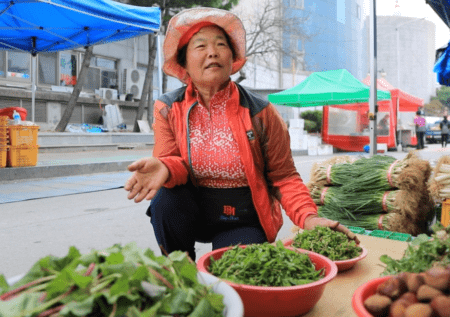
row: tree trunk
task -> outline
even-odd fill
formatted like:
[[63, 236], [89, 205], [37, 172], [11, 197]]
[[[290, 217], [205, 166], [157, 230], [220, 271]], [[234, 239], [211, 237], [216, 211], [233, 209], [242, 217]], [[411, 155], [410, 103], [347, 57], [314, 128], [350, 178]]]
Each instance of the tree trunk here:
[[[148, 56], [148, 65], [146, 74], [142, 90], [141, 99], [140, 99], [137, 113], [136, 118], [134, 125], [133, 132], [138, 132], [140, 131], [138, 123], [138, 120], [142, 120], [144, 111], [145, 105], [148, 104], [148, 109], [149, 114], [148, 117], [152, 114], [153, 96], [153, 75], [154, 63], [156, 55], [156, 35], [152, 33], [148, 35], [148, 49], [149, 47]], [[150, 127], [152, 122], [149, 122]], [[148, 102], [147, 104], [147, 96], [148, 98]]]
[[84, 58], [77, 82], [73, 89], [73, 91], [70, 97], [68, 104], [60, 121], [54, 130], [57, 132], [64, 132], [67, 126], [72, 115], [74, 109], [77, 103], [78, 98], [82, 89], [83, 83], [88, 71], [89, 66], [93, 51], [93, 46], [89, 46], [91, 47], [86, 48]]

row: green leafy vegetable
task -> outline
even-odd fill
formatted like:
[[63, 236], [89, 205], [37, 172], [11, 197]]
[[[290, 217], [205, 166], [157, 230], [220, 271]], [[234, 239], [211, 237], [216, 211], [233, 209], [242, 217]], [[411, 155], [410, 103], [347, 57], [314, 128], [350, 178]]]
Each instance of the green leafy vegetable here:
[[80, 316], [90, 317], [103, 316], [147, 317], [154, 316], [196, 316], [200, 317], [221, 316], [224, 308], [223, 295], [212, 293], [211, 288], [198, 282], [196, 266], [184, 252], [176, 251], [167, 256], [156, 257], [150, 249], [142, 250], [133, 243], [122, 246], [116, 244], [102, 251], [93, 250], [90, 254], [82, 255], [76, 248], [71, 247], [67, 256], [62, 258], [48, 256], [37, 261], [26, 275], [12, 286], [8, 285], [4, 276], [0, 274], [0, 317], [33, 317], [43, 313], [47, 316], [54, 314], [71, 317]]
[[362, 252], [362, 248], [356, 245], [355, 241], [351, 240], [343, 233], [335, 231], [328, 227], [317, 226], [312, 230], [304, 230], [296, 235], [293, 240], [292, 246], [303, 249], [312, 251], [318, 253], [334, 261], [351, 259], [359, 256]]
[[323, 269], [317, 270], [307, 254], [299, 253], [284, 247], [281, 241], [278, 241], [276, 246], [268, 243], [247, 245], [244, 249], [240, 246], [235, 246], [224, 252], [220, 259], [215, 260], [211, 257], [211, 263], [209, 269], [212, 274], [221, 278], [234, 282], [242, 284], [262, 286], [291, 286], [311, 283], [322, 278], [325, 274]]
[[450, 226], [444, 228], [441, 223], [437, 223], [431, 228], [434, 232], [431, 240], [429, 236], [422, 234], [420, 235], [409, 244], [402, 258], [398, 260], [396, 260], [387, 255], [383, 255], [380, 257], [380, 261], [387, 265], [381, 275], [394, 275], [401, 272], [409, 272], [418, 273], [423, 272], [435, 265], [439, 264], [445, 266], [450, 265]]

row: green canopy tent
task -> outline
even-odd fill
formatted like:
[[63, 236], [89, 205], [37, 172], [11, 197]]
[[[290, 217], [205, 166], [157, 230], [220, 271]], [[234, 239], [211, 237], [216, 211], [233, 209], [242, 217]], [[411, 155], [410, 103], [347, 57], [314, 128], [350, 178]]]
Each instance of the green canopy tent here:
[[[296, 86], [280, 92], [268, 95], [268, 100], [274, 104], [295, 107], [309, 107], [331, 105], [349, 104], [369, 101], [370, 91], [370, 87], [364, 84], [356, 78], [345, 69], [336, 70], [312, 73], [308, 78]], [[387, 100], [391, 98], [389, 91], [377, 90], [377, 100]]]

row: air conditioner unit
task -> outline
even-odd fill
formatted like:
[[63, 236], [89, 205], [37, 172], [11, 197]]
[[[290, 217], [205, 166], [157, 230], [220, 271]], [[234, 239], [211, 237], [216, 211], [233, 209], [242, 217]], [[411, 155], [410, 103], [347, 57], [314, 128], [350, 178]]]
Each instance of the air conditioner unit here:
[[129, 68], [124, 70], [124, 75], [126, 86], [126, 93], [129, 94], [127, 93], [133, 94], [133, 98], [136, 99], [140, 99], [142, 94], [142, 91], [146, 73], [147, 72], [142, 70], [131, 68]]
[[103, 99], [113, 100], [117, 100], [118, 98], [118, 91], [115, 89], [105, 88], [101, 88], [99, 89], [100, 95], [100, 97]]

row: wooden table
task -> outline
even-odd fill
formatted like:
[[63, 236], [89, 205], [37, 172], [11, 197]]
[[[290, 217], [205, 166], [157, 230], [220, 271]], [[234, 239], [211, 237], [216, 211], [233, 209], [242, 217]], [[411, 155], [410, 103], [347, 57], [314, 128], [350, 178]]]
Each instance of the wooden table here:
[[395, 259], [401, 259], [409, 243], [400, 241], [374, 237], [363, 235], [358, 235], [362, 245], [368, 250], [368, 254], [365, 259], [358, 262], [352, 269], [340, 273], [330, 282], [326, 286], [323, 295], [313, 309], [304, 316], [309, 317], [353, 317], [357, 316], [352, 307], [351, 301], [354, 293], [358, 287], [372, 279], [380, 277], [385, 265], [378, 259], [384, 254], [388, 255]]

